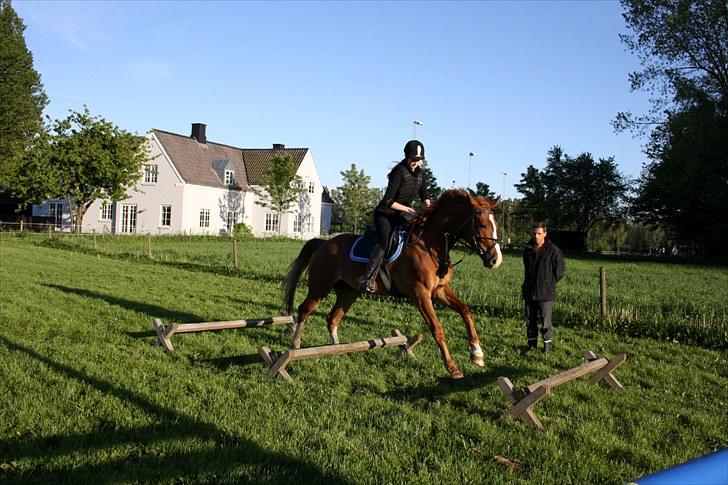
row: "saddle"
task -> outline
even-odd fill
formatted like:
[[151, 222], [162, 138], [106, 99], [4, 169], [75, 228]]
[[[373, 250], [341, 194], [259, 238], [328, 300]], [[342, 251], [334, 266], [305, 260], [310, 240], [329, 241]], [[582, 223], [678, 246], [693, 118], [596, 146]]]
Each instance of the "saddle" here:
[[[368, 226], [364, 234], [358, 237], [351, 246], [348, 256], [351, 261], [362, 263], [368, 263], [370, 255], [375, 244], [377, 244], [377, 234], [373, 226]], [[390, 250], [385, 256], [383, 264], [389, 264], [396, 260], [401, 255], [404, 245], [405, 233], [399, 225], [393, 231], [392, 241], [389, 244]]]

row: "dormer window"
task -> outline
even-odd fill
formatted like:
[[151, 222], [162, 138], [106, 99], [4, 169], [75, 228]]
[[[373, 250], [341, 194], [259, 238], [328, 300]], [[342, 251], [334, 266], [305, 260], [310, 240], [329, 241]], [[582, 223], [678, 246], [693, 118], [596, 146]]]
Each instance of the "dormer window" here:
[[234, 184], [235, 182], [234, 175], [234, 171], [230, 170], [225, 170], [224, 175], [224, 184], [229, 186]]

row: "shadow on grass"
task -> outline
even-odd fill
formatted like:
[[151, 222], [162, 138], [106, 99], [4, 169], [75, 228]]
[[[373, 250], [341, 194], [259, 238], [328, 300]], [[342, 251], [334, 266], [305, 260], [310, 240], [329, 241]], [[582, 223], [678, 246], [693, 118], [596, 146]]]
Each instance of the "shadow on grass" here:
[[[305, 461], [263, 448], [251, 440], [237, 436], [184, 414], [164, 407], [117, 385], [88, 375], [51, 359], [0, 335], [0, 342], [10, 351], [24, 354], [42, 363], [65, 378], [76, 380], [138, 408], [140, 412], [154, 416], [158, 423], [138, 428], [118, 429], [116, 423], [102, 422], [95, 431], [40, 437], [16, 437], [0, 441], [0, 454], [6, 464], [26, 459], [33, 463], [32, 468], [15, 471], [11, 468], [0, 468], [0, 480], [8, 482], [97, 483], [141, 482], [232, 481], [242, 465], [253, 468], [246, 471], [248, 480], [270, 483], [312, 482], [319, 483], [346, 483], [342, 478], [326, 473]], [[206, 443], [208, 449], [171, 451], [169, 441], [194, 439]], [[101, 453], [114, 445], [132, 449], [124, 456], [103, 459], [114, 455]], [[77, 455], [63, 464], [49, 464], [49, 458]], [[88, 457], [88, 461], [80, 465], [76, 463], [79, 455]]]
[[48, 247], [59, 250], [116, 260], [128, 261], [143, 264], [160, 265], [183, 270], [194, 272], [240, 277], [254, 281], [265, 281], [270, 283], [279, 284], [283, 283], [284, 275], [272, 275], [244, 269], [236, 268], [229, 265], [204, 263], [171, 261], [160, 260], [135, 253], [119, 253], [113, 254], [96, 251], [90, 248], [72, 245], [60, 240], [47, 240], [35, 244], [44, 247]]
[[513, 366], [488, 366], [484, 371], [466, 375], [462, 380], [454, 380], [449, 377], [442, 377], [433, 385], [420, 385], [401, 388], [383, 393], [373, 390], [372, 392], [380, 394], [388, 398], [400, 401], [409, 402], [423, 399], [433, 401], [440, 399], [448, 395], [460, 393], [465, 393], [488, 386], [497, 386], [497, 377], [506, 376], [513, 380], [527, 373], [524, 370]]

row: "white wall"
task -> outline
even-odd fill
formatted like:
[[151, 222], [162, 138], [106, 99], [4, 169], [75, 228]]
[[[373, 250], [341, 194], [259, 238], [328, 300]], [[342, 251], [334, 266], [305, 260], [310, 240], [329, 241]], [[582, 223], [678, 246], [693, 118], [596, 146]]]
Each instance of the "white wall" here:
[[[294, 206], [289, 213], [283, 214], [281, 224], [281, 235], [294, 238], [309, 239], [320, 236], [321, 212], [321, 197], [323, 190], [315, 165], [311, 151], [308, 150], [299, 167], [297, 173], [302, 179], [306, 190], [300, 199], [299, 204]], [[275, 212], [258, 204], [259, 197], [251, 192], [251, 206], [255, 203], [250, 215], [250, 226], [254, 235], [258, 237], [276, 236], [279, 232], [265, 232], [265, 225], [266, 214]], [[294, 219], [303, 213], [304, 218], [308, 218], [309, 223], [303, 223], [301, 232], [294, 232]], [[313, 193], [308, 192], [309, 183], [313, 183]]]

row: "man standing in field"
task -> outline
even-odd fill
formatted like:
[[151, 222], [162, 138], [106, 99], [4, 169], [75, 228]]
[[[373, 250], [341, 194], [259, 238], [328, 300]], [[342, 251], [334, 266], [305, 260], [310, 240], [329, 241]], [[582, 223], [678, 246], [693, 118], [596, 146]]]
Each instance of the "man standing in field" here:
[[537, 348], [538, 324], [539, 322], [544, 343], [543, 352], [549, 352], [552, 347], [553, 330], [552, 317], [553, 303], [556, 297], [556, 284], [564, 277], [565, 267], [562, 252], [558, 247], [549, 241], [547, 227], [543, 222], [535, 223], [532, 229], [532, 238], [526, 246], [523, 253], [524, 271], [524, 281], [522, 287], [522, 296], [525, 301], [525, 305], [527, 321], [527, 336], [529, 349]]

